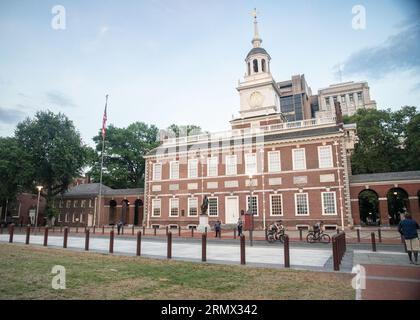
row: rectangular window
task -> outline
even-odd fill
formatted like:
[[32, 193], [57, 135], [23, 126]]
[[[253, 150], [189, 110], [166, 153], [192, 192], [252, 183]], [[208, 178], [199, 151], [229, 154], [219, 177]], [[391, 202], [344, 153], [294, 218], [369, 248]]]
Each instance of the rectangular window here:
[[332, 153], [332, 149], [330, 145], [328, 146], [320, 146], [319, 145], [318, 150], [319, 168], [329, 168], [333, 167]]
[[252, 214], [254, 215], [258, 215], [258, 201], [257, 196], [247, 196], [247, 211], [251, 210]]
[[162, 164], [160, 163], [157, 163], [153, 164], [153, 180], [156, 181], [161, 180], [162, 178]]
[[282, 204], [282, 195], [278, 194], [272, 194], [274, 195], [270, 195], [270, 215], [273, 216], [281, 216], [283, 215]]
[[74, 200], [73, 205], [74, 208], [77, 208], [78, 204], [78, 200]]
[[253, 175], [257, 173], [257, 163], [256, 154], [254, 153], [247, 153], [249, 154], [245, 154], [245, 173], [248, 175]]
[[198, 176], [198, 159], [189, 159], [188, 162], [188, 178], [197, 178]]
[[173, 217], [178, 217], [179, 215], [179, 199], [177, 198], [171, 198], [170, 201], [170, 216]]
[[225, 159], [226, 159], [225, 167], [226, 169], [226, 175], [236, 175], [237, 173], [237, 156], [235, 155], [227, 155]]
[[188, 198], [188, 216], [197, 216], [198, 214], [198, 199], [196, 198]]
[[89, 199], [89, 208], [92, 208], [92, 201], [93, 200]]
[[336, 201], [336, 193], [334, 192], [322, 192], [322, 205], [323, 215], [335, 215], [337, 214]]
[[152, 202], [152, 213], [153, 217], [159, 217], [161, 214], [161, 199], [153, 199]]
[[213, 198], [208, 198], [209, 203], [208, 212], [209, 216], [218, 216], [218, 198], [216, 197], [211, 197]]
[[59, 202], [59, 208], [63, 208], [63, 202], [61, 199]]
[[66, 208], [70, 208], [71, 206], [71, 200], [67, 200], [66, 203]]
[[85, 208], [86, 206], [86, 200], [81, 200], [81, 208]]
[[293, 149], [293, 170], [305, 170], [306, 168], [306, 164], [305, 149], [303, 148], [299, 148], [301, 149]]
[[296, 215], [309, 215], [308, 198], [308, 194], [306, 193], [296, 193], [295, 196], [295, 205]]
[[83, 215], [84, 214], [80, 213], [79, 218], [79, 222], [81, 222], [82, 224], [83, 220]]
[[214, 177], [218, 175], [218, 157], [216, 156], [212, 157], [209, 157], [207, 160], [207, 176], [212, 177]]
[[354, 97], [352, 92], [350, 95], [349, 93], [349, 100], [350, 102], [354, 102]]
[[62, 222], [62, 214], [60, 214], [62, 213], [58, 214], [58, 222]]
[[170, 179], [179, 179], [179, 161], [171, 161], [170, 164]]
[[280, 151], [271, 151], [269, 152], [268, 153], [268, 171], [271, 172], [280, 172], [281, 170], [281, 164], [280, 155]]
[[65, 222], [68, 222], [68, 213], [66, 213], [65, 216]]
[[362, 102], [362, 92], [358, 92], [357, 94], [357, 98], [359, 102]]
[[341, 102], [343, 103], [347, 102], [346, 101], [345, 95], [342, 95], [341, 98]]

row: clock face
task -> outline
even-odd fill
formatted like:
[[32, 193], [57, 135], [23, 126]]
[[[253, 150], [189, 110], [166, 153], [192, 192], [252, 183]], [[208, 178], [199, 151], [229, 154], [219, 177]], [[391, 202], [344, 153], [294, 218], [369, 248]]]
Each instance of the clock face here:
[[249, 100], [249, 104], [251, 108], [257, 108], [262, 106], [264, 100], [264, 96], [258, 91], [254, 91], [250, 96]]

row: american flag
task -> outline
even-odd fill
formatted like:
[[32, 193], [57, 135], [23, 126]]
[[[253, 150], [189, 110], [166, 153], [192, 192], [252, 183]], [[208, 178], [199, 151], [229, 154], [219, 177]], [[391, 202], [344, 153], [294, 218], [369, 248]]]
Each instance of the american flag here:
[[104, 141], [105, 139], [106, 128], [107, 114], [107, 105], [108, 95], [106, 95], [106, 101], [103, 117], [102, 133], [102, 137]]

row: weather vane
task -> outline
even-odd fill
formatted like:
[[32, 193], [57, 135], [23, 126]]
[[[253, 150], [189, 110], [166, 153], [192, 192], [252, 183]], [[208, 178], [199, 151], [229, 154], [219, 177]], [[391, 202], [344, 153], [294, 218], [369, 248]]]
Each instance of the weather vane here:
[[254, 8], [254, 10], [250, 13], [253, 18], [254, 16], [254, 19], [258, 19], [257, 18], [258, 13], [256, 8]]

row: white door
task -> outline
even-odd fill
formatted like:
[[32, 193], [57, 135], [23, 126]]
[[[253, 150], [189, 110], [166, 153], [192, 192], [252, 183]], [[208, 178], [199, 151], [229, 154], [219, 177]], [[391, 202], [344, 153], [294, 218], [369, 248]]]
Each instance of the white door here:
[[239, 201], [237, 196], [227, 196], [225, 199], [225, 219], [226, 219], [225, 223], [228, 224], [237, 223], [239, 216]]

